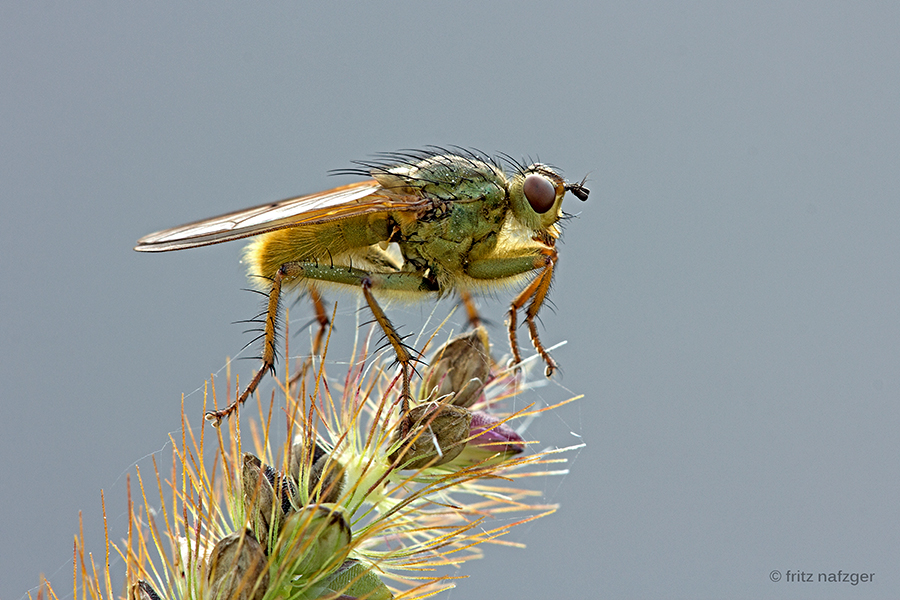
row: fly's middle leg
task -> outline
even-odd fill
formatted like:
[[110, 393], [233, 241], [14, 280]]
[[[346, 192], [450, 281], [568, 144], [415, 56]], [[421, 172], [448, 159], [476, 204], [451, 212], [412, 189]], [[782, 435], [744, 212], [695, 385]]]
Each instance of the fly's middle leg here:
[[481, 318], [474, 300], [471, 294], [466, 290], [461, 290], [459, 294], [461, 302], [466, 311], [468, 323], [472, 329], [477, 329], [484, 324]]
[[388, 341], [393, 348], [402, 372], [402, 387], [401, 412], [405, 418], [409, 411], [409, 402], [411, 397], [410, 384], [410, 374], [413, 357], [408, 347], [403, 343], [402, 339], [376, 300], [372, 292], [373, 281], [369, 278], [365, 278], [360, 284], [366, 301], [376, 321], [381, 327]]
[[300, 367], [297, 371], [290, 379], [288, 383], [289, 387], [293, 386], [299, 381], [303, 380], [312, 364], [313, 358], [321, 355], [322, 345], [327, 329], [331, 322], [325, 309], [325, 305], [322, 296], [314, 287], [310, 287], [308, 291], [315, 313], [315, 320], [318, 324], [318, 328], [312, 342], [311, 351], [310, 356], [305, 359]]

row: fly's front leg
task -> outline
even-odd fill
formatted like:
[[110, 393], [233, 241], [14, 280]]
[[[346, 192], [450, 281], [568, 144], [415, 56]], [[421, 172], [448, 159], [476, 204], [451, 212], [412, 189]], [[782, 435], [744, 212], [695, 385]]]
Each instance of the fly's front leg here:
[[531, 340], [534, 347], [544, 360], [546, 365], [545, 374], [549, 379], [558, 366], [543, 346], [539, 338], [537, 326], [535, 319], [546, 298], [550, 288], [555, 264], [558, 257], [557, 251], [551, 247], [540, 250], [547, 263], [535, 279], [513, 300], [510, 310], [511, 322], [509, 333], [511, 344], [516, 345], [514, 326], [514, 317], [517, 311], [530, 301], [525, 312], [528, 327]]
[[512, 302], [509, 313], [509, 337], [514, 365], [521, 362], [516, 333], [517, 323], [517, 312], [527, 304], [525, 318], [533, 346], [546, 363], [546, 374], [549, 378], [558, 366], [546, 350], [540, 340], [535, 319], [549, 291], [558, 254], [554, 247], [542, 245], [536, 254], [518, 257], [482, 259], [468, 264], [467, 273], [476, 279], [500, 279], [539, 270], [538, 274]]

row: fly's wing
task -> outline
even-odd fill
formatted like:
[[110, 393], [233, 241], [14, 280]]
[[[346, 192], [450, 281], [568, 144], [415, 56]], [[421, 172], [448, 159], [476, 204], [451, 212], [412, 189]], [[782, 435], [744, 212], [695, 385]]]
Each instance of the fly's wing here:
[[134, 249], [143, 252], [163, 252], [214, 244], [252, 236], [279, 229], [325, 222], [356, 215], [393, 210], [413, 210], [424, 200], [419, 196], [401, 195], [385, 190], [376, 180], [368, 180], [317, 193], [266, 204], [187, 224], [150, 234], [141, 238]]

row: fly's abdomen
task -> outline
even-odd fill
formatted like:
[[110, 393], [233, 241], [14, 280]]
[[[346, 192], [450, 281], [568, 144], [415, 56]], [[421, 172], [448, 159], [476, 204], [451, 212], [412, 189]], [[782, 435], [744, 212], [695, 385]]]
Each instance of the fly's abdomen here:
[[258, 236], [245, 248], [244, 257], [250, 275], [256, 285], [260, 285], [258, 279], [271, 280], [282, 265], [293, 262], [332, 261], [343, 255], [362, 252], [368, 247], [388, 240], [390, 233], [390, 218], [383, 214], [363, 215], [328, 222], [281, 229]]

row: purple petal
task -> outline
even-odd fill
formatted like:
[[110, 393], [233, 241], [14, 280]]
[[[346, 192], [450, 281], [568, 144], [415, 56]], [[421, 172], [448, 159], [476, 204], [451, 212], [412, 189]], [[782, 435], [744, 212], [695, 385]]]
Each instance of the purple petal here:
[[485, 451], [515, 454], [522, 452], [525, 447], [524, 440], [515, 430], [505, 423], [501, 423], [501, 419], [481, 411], [473, 411], [470, 427], [470, 436], [473, 436], [467, 444], [471, 446], [478, 446]]

